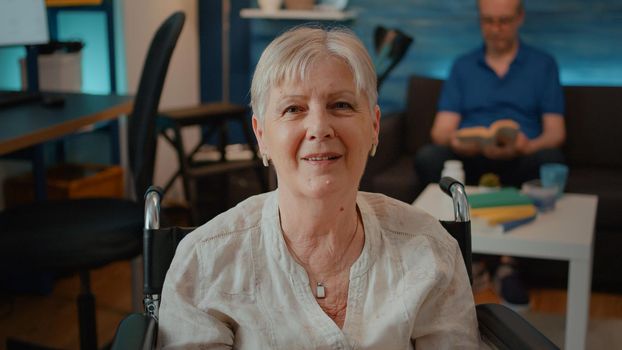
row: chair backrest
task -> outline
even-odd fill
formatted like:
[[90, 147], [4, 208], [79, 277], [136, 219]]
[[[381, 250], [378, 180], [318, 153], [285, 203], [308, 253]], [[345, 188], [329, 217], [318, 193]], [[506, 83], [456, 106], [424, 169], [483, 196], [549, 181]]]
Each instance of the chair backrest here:
[[178, 244], [186, 235], [195, 229], [194, 227], [170, 227], [158, 229], [144, 228], [143, 243], [144, 247], [143, 256], [144, 283], [143, 288], [144, 295], [161, 294], [162, 289], [165, 277], [174, 256]]
[[397, 29], [387, 29], [381, 26], [377, 26], [374, 31], [374, 40], [375, 56], [374, 63], [377, 74], [377, 88], [379, 90], [382, 83], [388, 75], [403, 58], [414, 39]]
[[134, 102], [134, 107], [129, 120], [128, 134], [130, 167], [133, 177], [135, 196], [141, 196], [152, 182], [156, 151], [157, 137], [155, 123], [161, 95], [170, 60], [185, 21], [185, 15], [181, 12], [175, 12], [164, 21], [155, 34], [151, 42], [143, 67], [140, 80]]

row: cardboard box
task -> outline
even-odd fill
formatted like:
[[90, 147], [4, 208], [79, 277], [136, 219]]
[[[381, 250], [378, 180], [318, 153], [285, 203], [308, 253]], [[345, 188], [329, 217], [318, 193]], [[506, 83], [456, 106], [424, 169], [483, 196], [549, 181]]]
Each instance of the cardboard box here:
[[[91, 164], [64, 164], [47, 169], [47, 199], [83, 198], [92, 197], [107, 197], [122, 198], [124, 194], [123, 169], [119, 166]], [[34, 182], [32, 173], [26, 174], [6, 179], [4, 183], [5, 207], [9, 207], [34, 201]]]

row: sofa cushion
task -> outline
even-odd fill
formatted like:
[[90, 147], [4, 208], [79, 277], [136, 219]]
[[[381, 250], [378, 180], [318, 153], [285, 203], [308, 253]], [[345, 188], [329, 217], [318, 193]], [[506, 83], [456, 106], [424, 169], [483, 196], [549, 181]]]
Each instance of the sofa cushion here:
[[564, 90], [567, 137], [564, 149], [568, 162], [571, 166], [595, 166], [622, 169], [622, 145], [620, 134], [622, 127], [622, 87], [566, 86]]
[[403, 146], [401, 138], [394, 136], [401, 133], [404, 126], [404, 119], [402, 114], [390, 114], [392, 115], [383, 116], [380, 121], [379, 140], [376, 153], [374, 157], [368, 159], [366, 171], [374, 174], [382, 171], [389, 165], [394, 163], [402, 152]]
[[[602, 229], [620, 229], [622, 226], [622, 217], [619, 210], [622, 206], [622, 171], [613, 169], [604, 169], [593, 167], [574, 167], [570, 167], [568, 182], [566, 188], [566, 192], [594, 194], [598, 196], [597, 223], [597, 228]], [[622, 231], [620, 235], [622, 239]]]
[[373, 179], [395, 163], [403, 152], [403, 146], [401, 138], [396, 136], [402, 133], [404, 119], [403, 114], [398, 113], [381, 117], [380, 125], [379, 143], [375, 156], [368, 158], [364, 174], [361, 180], [360, 187], [362, 191], [374, 192], [373, 183]]
[[441, 80], [424, 77], [413, 76], [410, 80], [407, 101], [406, 118], [404, 128], [401, 136], [404, 140], [404, 147], [406, 151], [411, 154], [415, 154], [420, 147], [431, 142], [430, 133], [437, 110], [437, 102], [439, 98], [443, 81]]
[[419, 182], [415, 173], [413, 159], [410, 155], [406, 155], [400, 157], [397, 161], [380, 173], [375, 176], [371, 180], [368, 191], [382, 193], [393, 198], [403, 201], [407, 203], [412, 203], [418, 194], [416, 187]]

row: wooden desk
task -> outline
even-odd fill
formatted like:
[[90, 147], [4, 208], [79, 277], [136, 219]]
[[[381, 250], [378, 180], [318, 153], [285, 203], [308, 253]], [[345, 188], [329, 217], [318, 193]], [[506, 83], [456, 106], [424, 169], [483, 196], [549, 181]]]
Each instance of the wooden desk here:
[[117, 95], [100, 95], [76, 93], [44, 93], [48, 95], [61, 96], [65, 99], [64, 105], [59, 107], [45, 107], [39, 101], [0, 109], [0, 156], [24, 150], [31, 150], [30, 155], [33, 162], [33, 171], [36, 181], [36, 193], [38, 199], [45, 199], [45, 166], [43, 154], [43, 144], [78, 131], [83, 128], [99, 122], [114, 120], [123, 114], [128, 114], [132, 109], [132, 97]]
[[103, 121], [116, 119], [120, 115], [129, 113], [132, 108], [132, 97], [116, 95], [99, 95], [75, 93], [61, 93], [57, 94], [47, 93], [45, 94], [63, 96], [65, 100], [64, 106], [56, 108], [45, 107], [39, 102], [28, 103], [12, 107], [0, 109], [0, 156], [40, 144], [73, 133], [84, 127]]

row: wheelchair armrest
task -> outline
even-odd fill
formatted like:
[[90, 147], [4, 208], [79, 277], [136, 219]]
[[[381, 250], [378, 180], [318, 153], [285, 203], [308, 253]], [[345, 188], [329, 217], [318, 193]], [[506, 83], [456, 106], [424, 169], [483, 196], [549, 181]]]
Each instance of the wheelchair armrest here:
[[482, 339], [500, 349], [560, 349], [539, 331], [525, 320], [518, 314], [512, 310], [502, 305], [496, 304], [481, 304], [476, 306], [479, 328]]
[[144, 314], [134, 313], [124, 318], [119, 325], [115, 335], [111, 349], [114, 350], [119, 350], [138, 349], [147, 350], [154, 349], [156, 344], [157, 326], [157, 322], [154, 318]]

